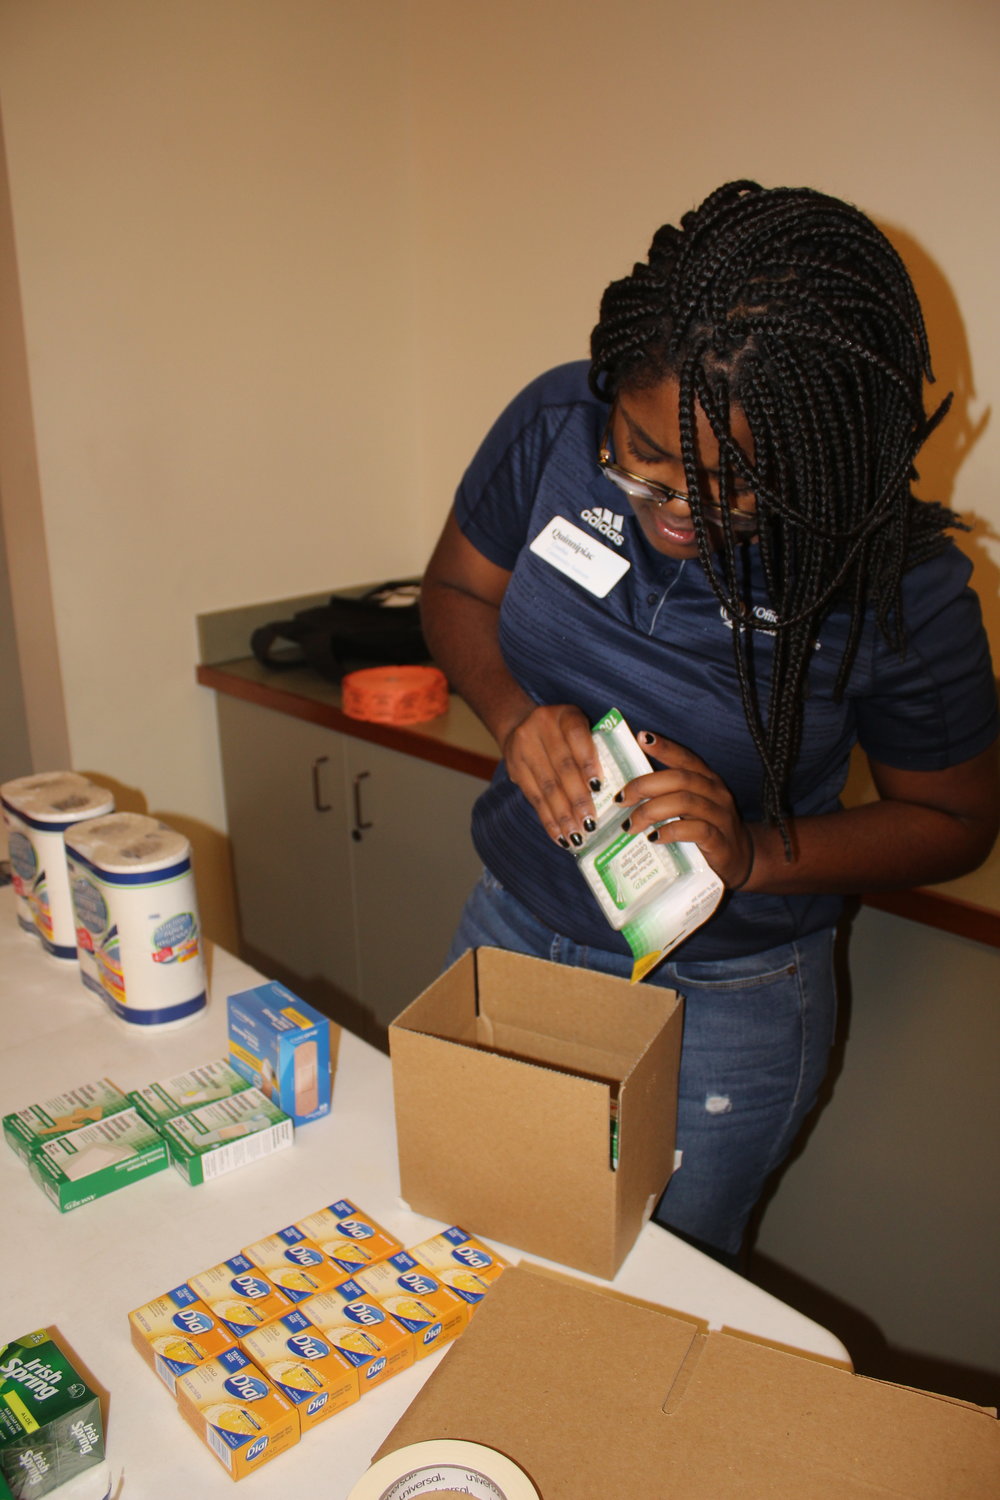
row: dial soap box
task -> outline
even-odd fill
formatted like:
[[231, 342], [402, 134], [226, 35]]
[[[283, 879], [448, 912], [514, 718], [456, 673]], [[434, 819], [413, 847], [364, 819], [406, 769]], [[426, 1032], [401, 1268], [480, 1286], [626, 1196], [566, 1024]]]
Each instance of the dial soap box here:
[[72, 1365], [68, 1357], [46, 1330], [38, 1330], [0, 1346], [0, 1471], [14, 1497], [41, 1497], [104, 1460], [104, 1439], [99, 1399]]
[[329, 1113], [331, 1101], [330, 1021], [284, 986], [272, 981], [228, 997], [229, 1061], [235, 1070], [257, 1087], [299, 1126]]

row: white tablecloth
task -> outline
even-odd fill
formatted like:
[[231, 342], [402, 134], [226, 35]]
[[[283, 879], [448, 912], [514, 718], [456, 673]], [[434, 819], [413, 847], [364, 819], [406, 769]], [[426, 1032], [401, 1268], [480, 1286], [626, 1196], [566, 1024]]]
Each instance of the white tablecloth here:
[[[43, 1326], [54, 1329], [106, 1400], [107, 1440], [117, 1500], [209, 1500], [231, 1494], [231, 1479], [174, 1410], [170, 1396], [129, 1342], [128, 1311], [267, 1234], [340, 1197], [351, 1198], [409, 1246], [445, 1226], [410, 1212], [399, 1199], [390, 1067], [387, 1057], [346, 1032], [340, 1037], [331, 1116], [300, 1129], [293, 1148], [195, 1189], [169, 1170], [64, 1215], [55, 1210], [12, 1151], [0, 1143], [0, 1343]], [[0, 889], [0, 1115], [106, 1075], [126, 1091], [226, 1053], [225, 996], [259, 982], [259, 975], [220, 948], [210, 952], [210, 1007], [197, 1021], [174, 1031], [151, 1035], [117, 1021], [82, 987], [75, 967], [50, 958], [15, 922], [12, 891]], [[728, 1326], [846, 1363], [848, 1354], [832, 1334], [654, 1225], [647, 1225], [612, 1286], [707, 1321], [711, 1327]], [[370, 1392], [355, 1406], [316, 1428], [293, 1450], [242, 1482], [252, 1492], [280, 1484], [280, 1492], [345, 1500], [372, 1454], [446, 1350]], [[517, 1260], [520, 1252], [497, 1244], [499, 1252]]]

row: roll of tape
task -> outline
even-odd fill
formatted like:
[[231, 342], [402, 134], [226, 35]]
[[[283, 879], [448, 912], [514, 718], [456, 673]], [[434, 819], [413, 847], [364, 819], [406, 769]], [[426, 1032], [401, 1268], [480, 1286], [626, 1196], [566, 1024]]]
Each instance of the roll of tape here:
[[451, 1490], [470, 1495], [476, 1500], [541, 1500], [539, 1492], [518, 1465], [496, 1450], [474, 1442], [441, 1439], [410, 1444], [378, 1460], [351, 1491], [347, 1500], [416, 1500], [419, 1496], [431, 1500], [433, 1496]]
[[446, 676], [433, 666], [386, 666], [362, 669], [345, 675], [341, 683], [343, 713], [353, 718], [396, 725], [404, 725], [425, 722], [446, 712], [449, 704], [448, 686]]

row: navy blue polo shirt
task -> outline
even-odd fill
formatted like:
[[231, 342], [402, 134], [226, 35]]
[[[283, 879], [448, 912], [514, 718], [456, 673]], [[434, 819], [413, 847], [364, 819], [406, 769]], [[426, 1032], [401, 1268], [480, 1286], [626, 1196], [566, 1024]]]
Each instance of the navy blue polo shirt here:
[[[743, 714], [729, 621], [698, 561], [666, 558], [650, 547], [621, 493], [600, 473], [596, 456], [608, 409], [588, 392], [585, 361], [559, 367], [531, 383], [500, 416], [463, 477], [454, 511], [463, 534], [488, 559], [512, 574], [500, 611], [500, 643], [507, 667], [537, 703], [574, 703], [595, 723], [611, 706], [619, 709], [634, 732], [647, 728], [685, 744], [723, 777], [746, 820], [762, 818], [761, 765]], [[967, 585], [972, 565], [950, 542], [941, 555], [909, 570], [903, 583], [903, 606], [908, 645], [903, 657], [886, 644], [872, 617], [867, 619], [845, 697], [836, 703], [832, 693], [847, 635], [847, 611], [834, 609], [821, 630], [808, 670], [801, 751], [789, 786], [789, 805], [796, 816], [836, 810], [856, 740], [873, 759], [901, 769], [932, 771], [958, 764], [985, 749], [999, 732], [996, 689], [977, 597]], [[544, 923], [580, 943], [628, 953], [624, 940], [608, 926], [572, 857], [547, 838], [530, 805], [501, 766], [473, 812], [473, 840], [482, 859], [506, 888]], [[763, 951], [835, 923], [843, 901], [835, 895], [727, 895], [714, 915], [673, 953], [674, 959], [711, 960]], [[530, 545], [554, 527], [562, 542], [587, 554], [581, 576], [571, 576], [548, 559], [552, 549]], [[753, 632], [754, 662], [760, 703], [767, 704], [772, 641], [765, 632]], [[768, 606], [758, 549], [750, 547], [750, 596], [763, 619]], [[601, 597], [593, 581], [621, 574]]]

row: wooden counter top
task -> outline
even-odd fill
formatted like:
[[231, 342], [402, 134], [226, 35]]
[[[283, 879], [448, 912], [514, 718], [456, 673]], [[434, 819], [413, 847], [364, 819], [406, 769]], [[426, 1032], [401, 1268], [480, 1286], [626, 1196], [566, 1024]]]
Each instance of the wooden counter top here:
[[[342, 713], [340, 689], [308, 669], [268, 670], [251, 657], [198, 666], [197, 682], [214, 690], [489, 781], [498, 762], [496, 743], [464, 702], [453, 695], [448, 713], [424, 724], [403, 727], [389, 726], [353, 719]], [[905, 891], [861, 893], [866, 905], [992, 946], [1000, 948], [1000, 843], [979, 871], [948, 883]], [[844, 801], [850, 803], [865, 800], [867, 793], [862, 769], [849, 782]]]

